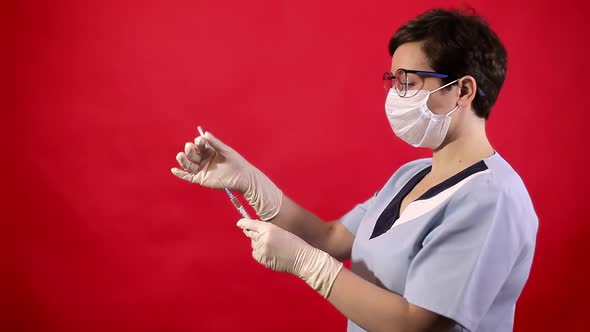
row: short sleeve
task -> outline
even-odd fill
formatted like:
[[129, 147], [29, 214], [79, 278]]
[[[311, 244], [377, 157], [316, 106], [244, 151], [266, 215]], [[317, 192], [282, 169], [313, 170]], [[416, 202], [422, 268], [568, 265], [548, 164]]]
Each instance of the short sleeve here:
[[458, 192], [449, 202], [441, 217], [442, 221], [425, 236], [421, 248], [410, 265], [404, 296], [410, 303], [452, 319], [470, 332], [476, 330], [481, 320], [488, 311], [511, 272], [523, 246], [522, 232], [518, 230], [518, 218], [511, 213], [513, 202], [508, 195], [492, 188], [476, 188], [462, 193]]
[[352, 234], [356, 236], [356, 233], [361, 222], [370, 207], [373, 205], [377, 195], [375, 192], [375, 195], [363, 203], [356, 205], [352, 210], [347, 213], [340, 219], [340, 223], [344, 225]]

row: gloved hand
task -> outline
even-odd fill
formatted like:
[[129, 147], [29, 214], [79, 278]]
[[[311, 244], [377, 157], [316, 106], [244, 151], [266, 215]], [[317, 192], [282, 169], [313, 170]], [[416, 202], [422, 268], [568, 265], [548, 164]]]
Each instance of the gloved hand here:
[[208, 132], [203, 137], [199, 136], [195, 140], [194, 144], [189, 142], [185, 144], [185, 151], [177, 154], [176, 159], [183, 169], [171, 168], [173, 174], [184, 180], [211, 188], [222, 189], [219, 178], [227, 188], [242, 193], [244, 197], [255, 210], [262, 220], [270, 220], [278, 214], [282, 201], [283, 193], [271, 180], [234, 150]]
[[251, 240], [253, 257], [259, 262], [267, 267], [277, 271], [290, 273], [298, 276], [325, 298], [327, 298], [333, 283], [341, 269], [343, 264], [325, 252], [313, 247], [297, 236], [271, 223], [265, 223], [257, 220], [241, 219], [237, 224]]

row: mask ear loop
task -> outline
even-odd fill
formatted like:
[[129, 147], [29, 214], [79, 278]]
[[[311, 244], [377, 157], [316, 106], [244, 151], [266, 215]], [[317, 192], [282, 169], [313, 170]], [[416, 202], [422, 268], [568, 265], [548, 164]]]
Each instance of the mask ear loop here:
[[[436, 92], [440, 90], [453, 84], [454, 84], [460, 80], [458, 79], [455, 80], [444, 85], [440, 87], [429, 92], [429, 94], [431, 94]], [[455, 108], [448, 112], [445, 116], [450, 117], [452, 113], [456, 111], [459, 107], [459, 105], [458, 104]]]
[[454, 84], [460, 80], [458, 79], [457, 79], [453, 81], [444, 85], [429, 92], [429, 94], [432, 94], [444, 88]]
[[445, 115], [445, 116], [450, 117], [452, 113], [459, 109], [459, 105], [457, 105], [457, 106]]

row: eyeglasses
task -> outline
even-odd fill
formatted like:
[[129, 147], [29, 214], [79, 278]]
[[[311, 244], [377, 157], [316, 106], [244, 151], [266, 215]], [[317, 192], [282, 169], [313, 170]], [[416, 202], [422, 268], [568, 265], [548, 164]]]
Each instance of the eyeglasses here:
[[[400, 97], [405, 97], [409, 98], [415, 96], [423, 87], [425, 77], [434, 77], [443, 79], [445, 78], [452, 79], [450, 75], [429, 71], [411, 70], [400, 68], [394, 73], [388, 72], [384, 73], [383, 77], [384, 87], [386, 91], [388, 91], [393, 88]], [[482, 90], [478, 88], [478, 93], [481, 97], [486, 95]]]

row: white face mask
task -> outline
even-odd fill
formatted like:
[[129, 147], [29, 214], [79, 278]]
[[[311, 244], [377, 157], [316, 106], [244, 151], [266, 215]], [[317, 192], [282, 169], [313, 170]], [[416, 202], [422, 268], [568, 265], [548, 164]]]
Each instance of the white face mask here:
[[458, 81], [456, 80], [431, 91], [425, 90], [419, 90], [415, 96], [411, 97], [399, 97], [395, 90], [391, 89], [388, 94], [385, 105], [386, 114], [390, 124], [394, 132], [398, 137], [414, 147], [423, 147], [435, 149], [443, 142], [449, 128], [451, 119], [450, 115], [458, 109], [458, 105], [445, 115], [434, 114], [427, 106], [427, 102], [431, 94]]

